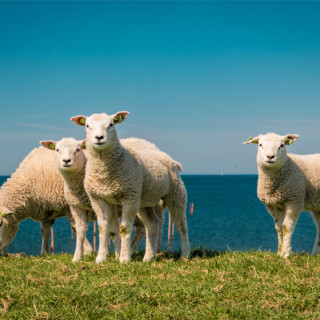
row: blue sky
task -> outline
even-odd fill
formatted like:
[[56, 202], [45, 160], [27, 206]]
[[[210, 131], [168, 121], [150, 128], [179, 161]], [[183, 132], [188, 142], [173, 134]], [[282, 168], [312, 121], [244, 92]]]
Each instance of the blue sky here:
[[0, 175], [11, 174], [31, 149], [38, 146], [40, 140], [72, 136], [80, 139], [84, 138], [84, 129], [76, 126], [69, 120], [71, 116], [104, 112], [111, 114], [121, 110], [130, 111], [130, 116], [118, 128], [119, 137], [136, 136], [150, 140], [183, 164], [185, 174], [233, 174], [256, 173], [256, 147], [241, 145], [246, 138], [270, 131], [282, 134], [297, 133], [301, 136], [289, 151], [299, 153], [315, 153], [320, 151], [320, 2], [260, 2], [256, 1], [246, 2], [147, 2], [11, 2], [0, 2], [0, 101], [1, 111], [0, 144], [1, 151]]

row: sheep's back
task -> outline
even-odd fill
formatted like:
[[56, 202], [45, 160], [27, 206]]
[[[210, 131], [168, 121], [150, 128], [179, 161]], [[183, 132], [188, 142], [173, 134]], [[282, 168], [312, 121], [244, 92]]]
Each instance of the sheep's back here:
[[305, 210], [320, 211], [320, 154], [302, 155], [291, 154], [287, 156], [289, 156], [297, 165], [300, 168], [304, 175], [306, 183], [305, 188], [306, 188], [305, 201], [304, 206]]
[[[63, 180], [55, 165], [55, 153], [42, 147], [39, 147], [31, 151], [8, 180], [4, 183], [0, 191], [0, 203], [9, 209], [15, 212], [16, 215], [30, 217], [35, 220], [42, 221], [48, 218], [54, 218], [56, 214], [58, 216], [64, 215], [63, 211], [68, 207], [64, 197], [64, 187]], [[43, 216], [45, 213], [46, 217]]]

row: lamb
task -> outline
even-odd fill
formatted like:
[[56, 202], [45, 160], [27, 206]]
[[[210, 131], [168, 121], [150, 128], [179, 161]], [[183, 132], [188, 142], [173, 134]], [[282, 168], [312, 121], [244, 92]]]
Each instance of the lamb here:
[[[73, 227], [74, 222], [67, 202], [64, 197], [63, 186], [63, 180], [60, 175], [54, 164], [55, 160], [54, 154], [45, 148], [41, 147], [32, 150], [26, 158], [22, 162], [18, 168], [6, 182], [2, 186], [0, 190], [0, 230], [0, 254], [4, 254], [7, 247], [13, 240], [17, 232], [20, 221], [30, 218], [41, 223], [41, 232], [42, 240], [41, 255], [49, 251], [49, 242], [50, 228], [56, 218], [66, 215], [70, 223]], [[92, 247], [86, 238], [85, 240], [85, 253], [92, 253]]]
[[[57, 142], [49, 140], [39, 142], [46, 148], [56, 151], [56, 165], [64, 180], [64, 191], [65, 197], [70, 207], [71, 211], [76, 223], [77, 237], [77, 243], [76, 250], [74, 255], [73, 262], [83, 259], [83, 243], [85, 235], [87, 231], [89, 220], [96, 220], [96, 217], [91, 207], [89, 199], [84, 189], [83, 181], [85, 174], [86, 157], [85, 152], [85, 141], [78, 141], [73, 138], [65, 138]], [[128, 144], [132, 146], [156, 149], [156, 146], [144, 140], [131, 138], [122, 140], [123, 145]], [[135, 220], [135, 237], [133, 240], [136, 247], [145, 234], [145, 229], [143, 224], [139, 222], [139, 218]], [[160, 206], [156, 206], [155, 208], [150, 208], [150, 216], [151, 216], [160, 211], [160, 216], [162, 216]], [[117, 233], [117, 237], [113, 238], [116, 251], [120, 249], [119, 237]], [[120, 213], [119, 207], [114, 205], [112, 209], [119, 213], [115, 215], [117, 218]], [[158, 219], [158, 215], [155, 215], [154, 219]]]
[[265, 204], [268, 211], [274, 219], [276, 230], [278, 234], [278, 254], [286, 258], [291, 254], [291, 240], [298, 218], [302, 210], [311, 211], [317, 228], [317, 235], [312, 254], [316, 255], [320, 253], [320, 154], [303, 155], [291, 154], [287, 154], [286, 146], [291, 144], [297, 140], [299, 136], [295, 134], [289, 134], [282, 136], [272, 133], [267, 134], [248, 139], [244, 144], [258, 144], [257, 162], [258, 168], [258, 184], [257, 191], [259, 199]]
[[[186, 203], [187, 197], [186, 190], [179, 174], [180, 165], [165, 153], [157, 150], [140, 150], [121, 145], [114, 126], [125, 120], [129, 112], [123, 111], [113, 115], [101, 114], [94, 114], [89, 117], [79, 115], [70, 119], [79, 126], [86, 126], [86, 144], [88, 152], [88, 156], [84, 186], [97, 217], [100, 228], [99, 233], [100, 244], [96, 262], [100, 263], [106, 260], [107, 248], [105, 240], [107, 232], [115, 229], [112, 217], [111, 205], [116, 204], [122, 206], [122, 220], [120, 228], [121, 243], [120, 262], [124, 263], [129, 262], [131, 257], [130, 238], [133, 226], [133, 222], [139, 210], [148, 236], [150, 225], [146, 212], [140, 209], [156, 206], [162, 199], [164, 207], [168, 207], [179, 234], [181, 242], [182, 256], [189, 257], [190, 253], [186, 215]], [[145, 257], [143, 261], [149, 261], [152, 257]]]

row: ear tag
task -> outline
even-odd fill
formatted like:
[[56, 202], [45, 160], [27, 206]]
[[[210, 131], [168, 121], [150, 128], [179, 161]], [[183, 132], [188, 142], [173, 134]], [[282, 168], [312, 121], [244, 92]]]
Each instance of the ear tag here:
[[[257, 144], [259, 142], [255, 141], [252, 141], [253, 144]], [[247, 139], [248, 141], [253, 139], [253, 137], [250, 137]]]
[[81, 125], [85, 125], [85, 119], [83, 118], [82, 117], [79, 121], [79, 122]]
[[12, 213], [10, 213], [5, 210], [5, 211], [0, 214], [0, 218], [1, 217], [5, 218], [11, 214]]
[[291, 145], [293, 142], [293, 140], [289, 138], [286, 138], [285, 142], [287, 145]]
[[54, 150], [55, 150], [55, 145], [52, 143], [49, 144], [49, 149]]
[[120, 123], [122, 123], [123, 119], [122, 121], [122, 117], [123, 116], [119, 115], [117, 117], [116, 116], [114, 120]]

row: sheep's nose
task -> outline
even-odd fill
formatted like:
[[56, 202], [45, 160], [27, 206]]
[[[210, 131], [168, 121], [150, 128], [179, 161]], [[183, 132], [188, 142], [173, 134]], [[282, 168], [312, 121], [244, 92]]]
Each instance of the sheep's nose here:
[[100, 139], [101, 140], [105, 137], [103, 136], [97, 136], [95, 137], [98, 141], [99, 140], [100, 143]]
[[267, 155], [267, 158], [270, 160], [274, 159], [276, 157], [273, 155], [271, 156]]
[[66, 163], [64, 164], [69, 164], [67, 163], [71, 162], [71, 159], [65, 159], [62, 161]]

